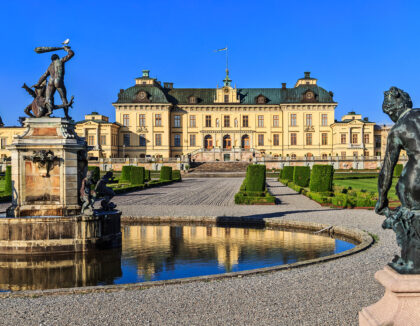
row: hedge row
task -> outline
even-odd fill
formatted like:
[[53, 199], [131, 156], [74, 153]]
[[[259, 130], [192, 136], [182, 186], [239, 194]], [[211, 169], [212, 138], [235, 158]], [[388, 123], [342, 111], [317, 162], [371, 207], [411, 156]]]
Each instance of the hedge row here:
[[175, 181], [182, 181], [181, 172], [180, 170], [173, 170], [172, 173], [172, 180]]
[[4, 194], [7, 195], [11, 195], [12, 193], [12, 188], [11, 171], [11, 166], [6, 166], [5, 177], [5, 187]]
[[246, 178], [245, 177], [246, 183], [246, 191], [249, 192], [262, 192], [265, 190], [266, 176], [266, 167], [267, 166], [263, 165], [252, 164], [247, 167]]
[[293, 182], [297, 185], [303, 187], [307, 187], [309, 184], [311, 172], [311, 170], [309, 166], [295, 166], [293, 172]]
[[281, 177], [282, 179], [290, 181], [293, 181], [294, 166], [284, 166]]
[[172, 167], [162, 166], [160, 172], [160, 179], [161, 181], [166, 180], [172, 180]]
[[133, 185], [137, 185], [144, 184], [145, 182], [145, 168], [143, 167], [132, 166], [130, 170], [130, 183]]
[[312, 168], [309, 187], [312, 192], [323, 192], [332, 191], [332, 185], [333, 179], [334, 169], [332, 165], [314, 165]]

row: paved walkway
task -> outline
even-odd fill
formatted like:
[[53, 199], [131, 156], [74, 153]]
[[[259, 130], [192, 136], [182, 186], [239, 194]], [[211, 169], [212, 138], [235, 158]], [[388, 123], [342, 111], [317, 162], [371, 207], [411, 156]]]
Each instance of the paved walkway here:
[[381, 218], [371, 211], [359, 210], [336, 210], [322, 207], [316, 203], [273, 180], [269, 181], [270, 189], [283, 203], [276, 206], [239, 206], [233, 204], [233, 194], [237, 191], [242, 179], [189, 179], [179, 183], [129, 194], [117, 197], [115, 201], [126, 216], [162, 215], [185, 216], [257, 216], [268, 218], [313, 221], [328, 224], [354, 227], [377, 234], [380, 242], [367, 250], [354, 255], [323, 263], [269, 274], [222, 280], [165, 286], [142, 290], [43, 297], [0, 300], [0, 318], [2, 324], [37, 325], [341, 325], [358, 325], [357, 313], [364, 307], [377, 301], [383, 296], [383, 288], [373, 278], [374, 273], [385, 266], [398, 251], [392, 231], [381, 230]]

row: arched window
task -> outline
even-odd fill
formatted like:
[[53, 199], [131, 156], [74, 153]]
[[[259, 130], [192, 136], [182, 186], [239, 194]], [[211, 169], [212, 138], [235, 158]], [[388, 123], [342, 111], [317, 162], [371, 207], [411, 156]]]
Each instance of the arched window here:
[[204, 148], [208, 150], [213, 148], [213, 140], [211, 135], [206, 135], [204, 138]]
[[232, 147], [232, 143], [230, 135], [225, 135], [223, 138], [223, 148], [226, 149], [231, 149]]
[[296, 160], [296, 154], [291, 154], [291, 158], [292, 160]]
[[248, 135], [243, 135], [241, 139], [241, 145], [242, 149], [250, 149], [250, 139]]

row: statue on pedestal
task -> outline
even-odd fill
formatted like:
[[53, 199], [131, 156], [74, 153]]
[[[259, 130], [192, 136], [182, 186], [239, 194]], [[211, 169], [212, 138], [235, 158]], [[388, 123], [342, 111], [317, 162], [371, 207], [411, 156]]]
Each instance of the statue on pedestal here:
[[[375, 208], [376, 213], [387, 217], [381, 226], [386, 229], [393, 229], [396, 234], [398, 244], [401, 248], [401, 257], [395, 256], [394, 260], [389, 264], [393, 269], [402, 274], [420, 274], [420, 162], [418, 158], [420, 154], [420, 110], [412, 108], [412, 102], [410, 96], [405, 92], [395, 87], [391, 87], [389, 91], [385, 91], [383, 106], [383, 110], [395, 123], [388, 135], [386, 152], [383, 166], [378, 179], [378, 201]], [[392, 211], [388, 208], [387, 194], [392, 184], [393, 170], [398, 161], [401, 150], [405, 150], [408, 156], [408, 161], [403, 170], [396, 187], [401, 206]]]
[[81, 212], [83, 215], [87, 215], [90, 216], [94, 215], [94, 208], [95, 196], [96, 196], [95, 192], [91, 189], [94, 184], [95, 184], [92, 171], [87, 171], [86, 177], [82, 180], [82, 183], [80, 191], [80, 198], [82, 202]]
[[[69, 40], [65, 40], [64, 47], [37, 47], [34, 52], [43, 53], [60, 50], [66, 51], [67, 55], [61, 58], [56, 54], [51, 55], [51, 63], [44, 74], [40, 78], [38, 82], [30, 88], [25, 83], [22, 87], [35, 99], [32, 103], [26, 107], [25, 112], [28, 116], [37, 117], [51, 116], [54, 110], [63, 108], [66, 119], [70, 120], [71, 118], [68, 113], [69, 107], [72, 107], [74, 97], [71, 98], [70, 102], [67, 101], [67, 92], [64, 84], [65, 66], [65, 62], [69, 61], [74, 55], [74, 53], [68, 45]], [[55, 91], [58, 91], [62, 101], [62, 105], [54, 106], [54, 97]], [[48, 76], [49, 78], [47, 83]]]
[[96, 194], [97, 198], [101, 197], [105, 198], [101, 201], [101, 204], [102, 210], [107, 211], [111, 211], [115, 209], [116, 205], [110, 201], [115, 195], [115, 193], [112, 188], [106, 186], [109, 182], [113, 181], [113, 173], [109, 171], [97, 182], [95, 189]]

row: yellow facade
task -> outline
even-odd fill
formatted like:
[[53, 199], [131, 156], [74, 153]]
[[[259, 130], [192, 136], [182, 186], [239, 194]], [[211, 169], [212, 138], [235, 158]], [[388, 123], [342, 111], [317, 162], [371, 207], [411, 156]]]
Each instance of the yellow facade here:
[[26, 128], [14, 126], [12, 127], [0, 127], [0, 159], [3, 160], [10, 157], [11, 156], [10, 152], [7, 148], [7, 146], [11, 144], [13, 140], [13, 137], [22, 134]]

